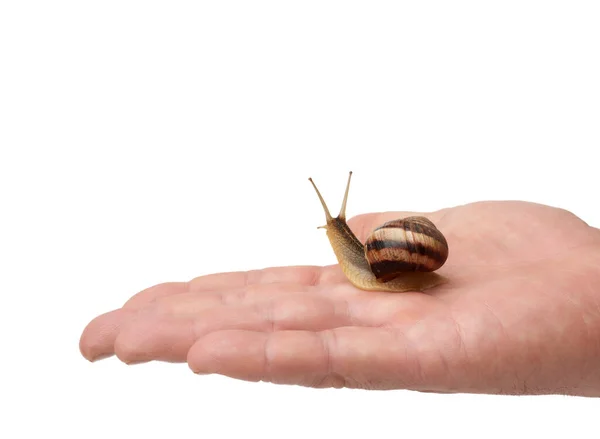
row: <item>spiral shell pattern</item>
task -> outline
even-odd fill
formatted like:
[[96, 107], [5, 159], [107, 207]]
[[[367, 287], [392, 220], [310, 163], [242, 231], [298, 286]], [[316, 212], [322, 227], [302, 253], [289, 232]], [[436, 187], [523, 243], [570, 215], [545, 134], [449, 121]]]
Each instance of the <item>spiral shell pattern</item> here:
[[448, 257], [448, 245], [444, 236], [429, 219], [419, 216], [415, 216], [387, 222], [373, 231], [365, 243], [365, 256], [373, 273], [379, 282], [388, 282], [402, 273], [411, 272], [430, 272], [439, 269], [446, 261]]

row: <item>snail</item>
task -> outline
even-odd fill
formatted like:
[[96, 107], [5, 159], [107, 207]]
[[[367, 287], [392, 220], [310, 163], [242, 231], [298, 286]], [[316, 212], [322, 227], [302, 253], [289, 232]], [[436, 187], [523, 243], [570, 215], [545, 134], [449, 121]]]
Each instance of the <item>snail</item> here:
[[446, 262], [448, 255], [448, 245], [444, 236], [428, 218], [421, 216], [413, 216], [387, 222], [373, 230], [363, 245], [347, 225], [345, 214], [352, 172], [350, 172], [345, 193], [339, 215], [332, 217], [325, 202], [313, 180], [309, 178], [319, 198], [325, 213], [327, 224], [318, 228], [325, 228], [329, 240], [343, 273], [353, 285], [362, 290], [395, 292], [422, 291], [444, 283], [447, 279], [434, 272]]

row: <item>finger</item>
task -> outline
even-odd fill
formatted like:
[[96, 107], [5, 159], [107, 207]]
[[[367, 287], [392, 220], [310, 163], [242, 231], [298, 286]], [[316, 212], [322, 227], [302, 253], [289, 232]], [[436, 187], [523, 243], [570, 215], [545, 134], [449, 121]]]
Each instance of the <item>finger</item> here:
[[273, 283], [291, 283], [310, 286], [319, 284], [322, 271], [322, 267], [312, 266], [295, 266], [291, 267], [274, 267], [243, 272], [220, 273], [203, 276], [193, 279], [190, 283], [190, 291], [212, 291], [224, 289], [237, 288], [252, 285], [263, 285]]
[[80, 351], [83, 356], [90, 361], [95, 361], [113, 355], [114, 351], [114, 342], [119, 332], [119, 329], [122, 323], [132, 316], [136, 312], [129, 310], [119, 309], [101, 315], [92, 320], [86, 327], [82, 333], [79, 345]]
[[175, 295], [188, 290], [187, 283], [180, 283], [172, 282], [156, 285], [145, 290], [132, 297], [122, 308], [103, 314], [93, 319], [86, 327], [82, 333], [79, 345], [80, 351], [83, 356], [90, 361], [95, 361], [114, 355], [114, 343], [123, 323], [131, 319], [140, 308], [160, 298]]
[[156, 360], [171, 362], [180, 362], [185, 361], [186, 354], [190, 347], [196, 339], [193, 329], [193, 319], [187, 318], [175, 319], [162, 315], [154, 315], [144, 311], [127, 323], [117, 335], [112, 348], [115, 355], [124, 363], [131, 364]]
[[159, 298], [170, 296], [186, 292], [201, 292], [208, 291], [217, 292], [225, 290], [238, 289], [252, 285], [263, 285], [275, 283], [286, 283], [310, 286], [314, 285], [339, 283], [341, 279], [335, 267], [298, 266], [294, 267], [274, 267], [243, 272], [216, 273], [198, 277], [188, 282], [172, 282], [155, 285], [136, 294], [125, 303], [124, 308], [139, 308]]
[[162, 297], [166, 297], [182, 293], [189, 291], [189, 285], [185, 282], [169, 282], [156, 285], [146, 289], [132, 296], [123, 306], [124, 308], [133, 309], [137, 309], [142, 307], [153, 301], [154, 301]]
[[240, 329], [256, 331], [275, 331], [293, 329], [301, 329], [315, 331], [352, 324], [347, 302], [335, 301], [322, 297], [308, 297], [302, 294], [297, 294], [291, 296], [279, 297], [250, 305], [225, 306], [215, 309], [206, 309], [183, 317], [166, 314], [158, 310], [138, 314], [132, 322], [123, 328], [115, 342], [115, 352], [118, 358], [127, 363], [157, 360], [177, 362], [185, 361], [189, 349], [197, 339], [211, 332], [229, 329]]
[[[188, 287], [186, 283], [177, 283], [173, 282], [156, 285], [145, 290], [132, 297], [122, 308], [101, 315], [93, 319], [85, 328], [80, 338], [80, 351], [84, 357], [90, 361], [96, 361], [113, 355], [115, 341], [123, 326], [131, 322], [142, 309], [153, 303], [159, 302], [164, 305], [170, 303], [173, 298], [185, 297]], [[186, 302], [178, 299], [185, 306]], [[213, 302], [220, 302], [213, 298]]]
[[148, 305], [158, 314], [166, 315], [176, 318], [195, 317], [198, 313], [208, 310], [214, 311], [224, 307], [251, 304], [290, 295], [300, 294], [306, 297], [318, 295], [314, 292], [324, 290], [320, 287], [312, 287], [296, 284], [283, 284], [250, 285], [225, 291], [213, 292], [189, 292], [161, 298]]
[[215, 373], [239, 379], [318, 387], [342, 387], [388, 389], [394, 388], [417, 389], [432, 386], [436, 388], [445, 385], [447, 362], [436, 347], [428, 343], [422, 345], [414, 344], [399, 331], [383, 328], [343, 327], [319, 332], [305, 331], [288, 331], [264, 332], [233, 330], [213, 332], [199, 339], [191, 348], [188, 355], [188, 365], [195, 373]]
[[[283, 295], [301, 293], [309, 295], [314, 294], [321, 294], [325, 292], [329, 295], [339, 295], [339, 288], [333, 288], [329, 286], [321, 285], [314, 286], [299, 282], [293, 282], [294, 278], [298, 281], [298, 277], [291, 276], [288, 282], [277, 283], [267, 279], [263, 279], [264, 283], [258, 279], [254, 282], [225, 289], [217, 284], [214, 290], [207, 289], [199, 291], [195, 290], [180, 292], [176, 290], [171, 291], [163, 290], [160, 295], [155, 294], [151, 303], [161, 309], [163, 313], [180, 316], [191, 315], [208, 308], [213, 308], [225, 305], [233, 305], [256, 302]], [[323, 268], [329, 282], [333, 285], [334, 279], [340, 283], [346, 284], [347, 282], [341, 271], [334, 266]], [[144, 302], [138, 302], [135, 307], [141, 306]], [[289, 270], [293, 273], [296, 270]]]

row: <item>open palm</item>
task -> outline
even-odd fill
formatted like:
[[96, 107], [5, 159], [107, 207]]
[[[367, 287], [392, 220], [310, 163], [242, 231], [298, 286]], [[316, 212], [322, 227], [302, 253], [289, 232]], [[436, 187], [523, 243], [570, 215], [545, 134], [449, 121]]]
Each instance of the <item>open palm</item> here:
[[[447, 264], [438, 271], [449, 279], [449, 283], [423, 293], [383, 293], [358, 290], [347, 281], [338, 267], [281, 267], [243, 273], [227, 273], [204, 276], [188, 282], [160, 284], [135, 295], [122, 308], [97, 317], [84, 329], [80, 347], [84, 356], [91, 360], [114, 354], [127, 363], [155, 360], [182, 362], [187, 361], [194, 372], [221, 374], [245, 380], [261, 380], [318, 387], [396, 388], [443, 392], [508, 393], [561, 393], [600, 396], [600, 232], [564, 210], [523, 202], [481, 202], [426, 214], [446, 236], [451, 251]], [[415, 213], [397, 212], [358, 216], [348, 222], [361, 241], [380, 223]]]

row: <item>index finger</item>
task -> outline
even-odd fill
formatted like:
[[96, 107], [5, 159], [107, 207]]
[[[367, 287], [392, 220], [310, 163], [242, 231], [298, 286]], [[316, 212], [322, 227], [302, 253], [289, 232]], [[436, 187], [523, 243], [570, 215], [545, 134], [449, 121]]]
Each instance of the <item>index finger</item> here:
[[252, 286], [279, 283], [284, 283], [304, 286], [331, 285], [342, 282], [344, 280], [337, 266], [320, 267], [316, 266], [290, 266], [288, 267], [273, 267], [256, 270], [218, 273], [205, 275], [195, 278], [188, 282], [175, 282], [160, 284], [139, 292], [127, 301], [123, 307], [128, 308], [138, 308], [160, 298], [187, 292], [220, 292]]
[[237, 288], [252, 285], [278, 283], [292, 283], [302, 285], [315, 285], [320, 284], [323, 267], [313, 266], [290, 266], [288, 267], [273, 267], [256, 270], [233, 272], [218, 273], [197, 277], [189, 282], [190, 291], [212, 291], [233, 288]]

